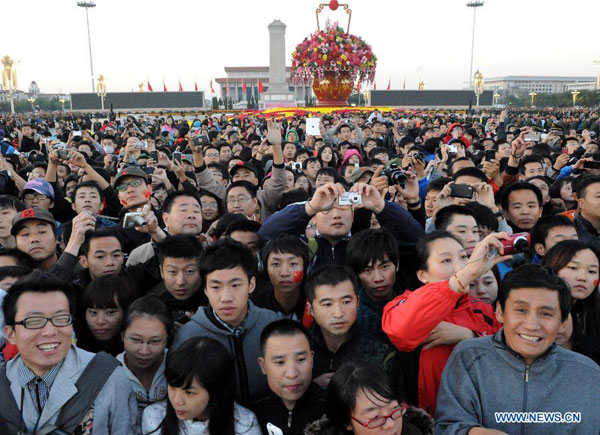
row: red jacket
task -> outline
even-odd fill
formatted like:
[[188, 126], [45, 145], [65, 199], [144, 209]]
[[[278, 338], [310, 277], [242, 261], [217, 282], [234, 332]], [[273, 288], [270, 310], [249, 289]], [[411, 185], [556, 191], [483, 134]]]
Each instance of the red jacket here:
[[465, 147], [465, 149], [470, 147], [470, 141], [465, 137], [464, 136], [464, 127], [459, 123], [454, 123], [449, 126], [448, 131], [446, 135], [443, 139], [443, 143], [446, 144], [451, 140], [454, 138], [451, 134], [453, 128], [457, 126], [460, 126], [463, 130], [463, 134], [459, 139], [464, 143]]
[[[422, 344], [432, 330], [442, 321], [465, 327], [471, 330], [478, 336], [492, 335], [500, 329], [501, 325], [497, 322], [491, 306], [480, 301], [474, 300], [467, 294], [460, 294], [450, 289], [448, 281], [428, 284], [414, 291], [406, 291], [387, 304], [384, 308], [382, 319], [382, 329], [389, 337], [391, 341], [400, 351], [409, 352], [413, 351]], [[418, 392], [419, 407], [426, 410], [430, 415], [435, 415], [436, 400], [443, 369], [455, 345], [444, 345], [421, 351], [419, 365]]]

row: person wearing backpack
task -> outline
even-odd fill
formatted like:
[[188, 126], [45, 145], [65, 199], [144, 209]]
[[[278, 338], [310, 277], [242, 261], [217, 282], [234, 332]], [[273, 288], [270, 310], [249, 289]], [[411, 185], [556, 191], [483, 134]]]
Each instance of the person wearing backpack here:
[[4, 299], [3, 310], [6, 322], [5, 333], [10, 343], [18, 347], [20, 354], [10, 361], [0, 365], [0, 395], [2, 402], [0, 409], [0, 433], [75, 434], [127, 434], [136, 432], [135, 423], [137, 418], [136, 399], [125, 371], [114, 358], [103, 352], [93, 354], [78, 348], [72, 344], [73, 328], [74, 295], [71, 286], [49, 273], [37, 270], [18, 280], [10, 289]]

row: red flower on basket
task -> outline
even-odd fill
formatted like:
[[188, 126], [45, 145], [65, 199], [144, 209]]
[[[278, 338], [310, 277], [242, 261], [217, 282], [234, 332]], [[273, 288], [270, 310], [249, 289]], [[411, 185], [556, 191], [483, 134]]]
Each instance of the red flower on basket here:
[[361, 38], [345, 32], [336, 22], [332, 24], [328, 20], [324, 30], [317, 31], [298, 44], [292, 55], [292, 80], [294, 84], [303, 84], [309, 82], [314, 78], [323, 79], [326, 72], [332, 72], [337, 76], [342, 73], [348, 73], [353, 84], [357, 79], [362, 82], [370, 82], [374, 81], [377, 59], [370, 46]]

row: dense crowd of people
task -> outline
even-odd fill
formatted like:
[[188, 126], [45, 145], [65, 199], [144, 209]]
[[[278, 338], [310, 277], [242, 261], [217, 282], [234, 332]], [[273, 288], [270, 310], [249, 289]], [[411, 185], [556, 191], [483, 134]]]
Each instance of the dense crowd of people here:
[[[382, 112], [375, 108], [368, 112], [305, 113], [277, 119], [260, 113], [171, 116], [43, 113], [0, 117], [0, 295], [2, 302], [0, 349], [0, 433], [139, 434], [499, 434], [600, 434], [600, 405], [595, 395], [600, 389], [600, 162], [598, 113], [590, 109], [492, 112]], [[524, 413], [525, 421], [504, 421], [498, 413]], [[307, 130], [308, 117], [319, 117], [318, 131]], [[532, 422], [558, 414], [560, 419]]]

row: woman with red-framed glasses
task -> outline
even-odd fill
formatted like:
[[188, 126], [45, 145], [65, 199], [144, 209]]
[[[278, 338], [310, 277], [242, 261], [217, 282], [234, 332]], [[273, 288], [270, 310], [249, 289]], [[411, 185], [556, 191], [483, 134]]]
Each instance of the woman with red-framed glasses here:
[[413, 407], [398, 399], [385, 373], [378, 368], [361, 362], [352, 362], [344, 365], [336, 372], [329, 384], [327, 391], [326, 416], [308, 426], [304, 433], [308, 435], [344, 435], [348, 434], [365, 435], [420, 435], [433, 433], [433, 419], [422, 410]]

